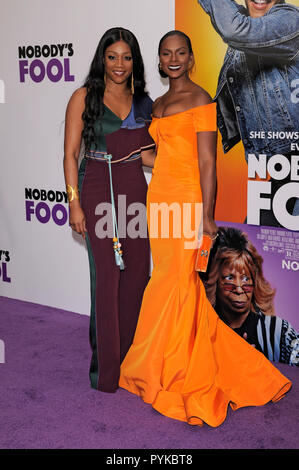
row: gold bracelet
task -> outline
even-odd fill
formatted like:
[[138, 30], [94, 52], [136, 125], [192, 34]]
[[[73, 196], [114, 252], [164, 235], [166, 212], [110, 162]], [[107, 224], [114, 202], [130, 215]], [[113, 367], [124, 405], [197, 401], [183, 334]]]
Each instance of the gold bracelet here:
[[73, 189], [73, 187], [69, 185], [68, 184], [66, 190], [67, 192], [68, 202], [70, 202], [74, 200], [75, 199], [79, 199], [79, 195], [78, 188], [76, 185]]
[[206, 235], [213, 241], [217, 238], [219, 234], [218, 235], [218, 231], [214, 237], [210, 237], [212, 236], [204, 232], [202, 233], [205, 235]]

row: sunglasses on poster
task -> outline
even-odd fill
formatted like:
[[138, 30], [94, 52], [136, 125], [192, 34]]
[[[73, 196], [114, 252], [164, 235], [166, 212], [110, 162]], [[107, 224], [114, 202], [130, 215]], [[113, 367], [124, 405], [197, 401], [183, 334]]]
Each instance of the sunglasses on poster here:
[[231, 292], [236, 290], [239, 286], [245, 293], [249, 293], [253, 291], [254, 285], [252, 284], [237, 284], [230, 282], [224, 281], [223, 283], [222, 281], [223, 288], [224, 290], [231, 291]]

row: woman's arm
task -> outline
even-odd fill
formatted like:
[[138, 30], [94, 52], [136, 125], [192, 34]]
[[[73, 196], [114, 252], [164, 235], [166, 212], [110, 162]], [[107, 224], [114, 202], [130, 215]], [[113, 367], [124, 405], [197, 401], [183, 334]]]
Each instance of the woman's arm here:
[[148, 150], [144, 150], [141, 152], [142, 164], [145, 166], [152, 168], [154, 167], [154, 165], [156, 154], [156, 149], [154, 148]]
[[216, 160], [217, 138], [217, 132], [213, 131], [208, 131], [204, 132], [198, 132], [197, 135], [198, 159], [200, 175], [200, 182], [202, 194], [203, 208], [203, 232], [211, 236], [212, 238], [216, 235], [218, 228], [214, 220], [214, 210], [216, 194]]
[[81, 144], [81, 135], [83, 128], [82, 114], [85, 107], [86, 88], [80, 88], [74, 92], [68, 104], [66, 112], [65, 127], [64, 154], [64, 169], [65, 181], [69, 198], [70, 216], [70, 227], [85, 238], [86, 227], [84, 214], [80, 204], [78, 190], [78, 161]]

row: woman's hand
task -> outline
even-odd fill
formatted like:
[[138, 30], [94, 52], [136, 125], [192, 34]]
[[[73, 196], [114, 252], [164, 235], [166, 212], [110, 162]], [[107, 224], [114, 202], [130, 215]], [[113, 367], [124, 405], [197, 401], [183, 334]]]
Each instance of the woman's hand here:
[[80, 205], [79, 204], [73, 205], [70, 202], [70, 210], [69, 223], [72, 229], [82, 236], [85, 240], [85, 232], [87, 232], [86, 226], [86, 222], [84, 213]]
[[[213, 239], [215, 238], [218, 232], [218, 228], [213, 218], [205, 218], [204, 216], [203, 225], [203, 233], [208, 235]], [[214, 242], [216, 240], [213, 240], [213, 244]]]

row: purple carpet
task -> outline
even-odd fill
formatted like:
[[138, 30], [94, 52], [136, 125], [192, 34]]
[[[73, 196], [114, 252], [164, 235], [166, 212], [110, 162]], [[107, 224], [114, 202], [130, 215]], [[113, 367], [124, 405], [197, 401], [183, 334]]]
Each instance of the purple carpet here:
[[31, 303], [0, 297], [0, 339], [5, 343], [5, 363], [0, 364], [0, 391], [1, 401], [0, 448], [7, 449], [194, 449], [298, 449], [298, 408], [299, 370], [283, 364], [276, 365], [293, 383], [293, 387], [286, 397], [276, 404], [270, 403], [262, 407], [244, 408], [234, 412], [229, 409], [226, 421], [219, 428], [212, 428], [206, 425], [200, 428], [164, 417], [130, 393], [120, 389], [114, 394], [101, 393], [90, 388], [88, 375], [90, 356], [88, 337], [89, 317]]

